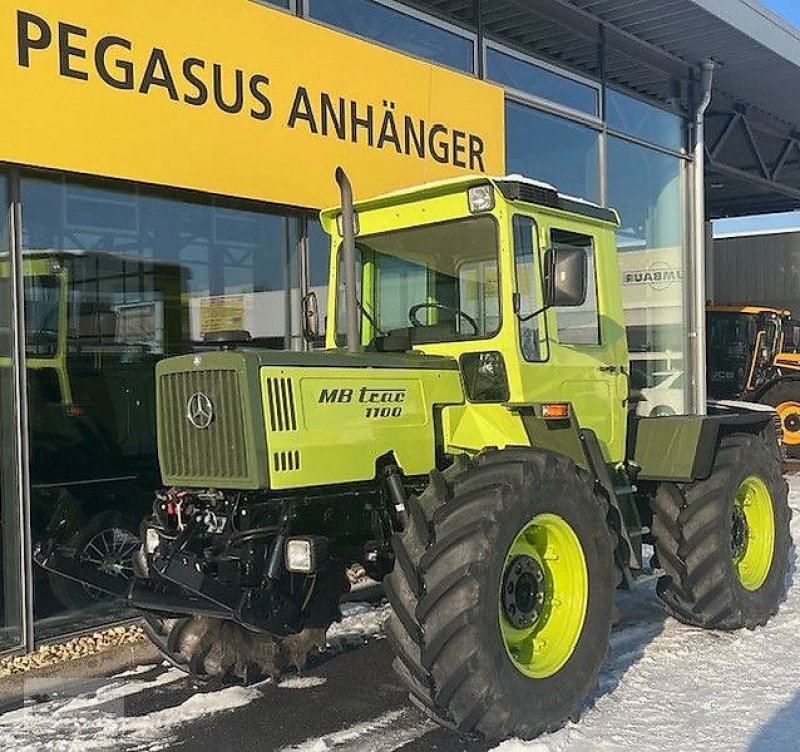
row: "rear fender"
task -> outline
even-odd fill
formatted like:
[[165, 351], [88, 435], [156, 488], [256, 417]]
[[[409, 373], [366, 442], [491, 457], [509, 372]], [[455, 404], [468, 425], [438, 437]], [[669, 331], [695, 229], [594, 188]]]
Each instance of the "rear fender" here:
[[638, 470], [636, 478], [641, 481], [666, 481], [687, 483], [705, 479], [710, 475], [716, 455], [720, 437], [731, 432], [762, 434], [775, 451], [776, 461], [781, 461], [777, 416], [772, 408], [755, 404], [732, 402], [710, 402], [707, 416], [673, 416], [636, 418], [631, 440], [631, 455]]

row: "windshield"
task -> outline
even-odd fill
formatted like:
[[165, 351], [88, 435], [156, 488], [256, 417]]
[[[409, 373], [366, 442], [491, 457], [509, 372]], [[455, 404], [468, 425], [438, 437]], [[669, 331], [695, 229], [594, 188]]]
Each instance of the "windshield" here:
[[[362, 341], [368, 342], [398, 332], [407, 332], [412, 344], [486, 338], [496, 334], [500, 326], [497, 225], [490, 216], [465, 218], [435, 225], [427, 225], [357, 238], [357, 295], [361, 310]], [[337, 301], [337, 340], [343, 344], [344, 320], [344, 273], [340, 255], [339, 279]]]

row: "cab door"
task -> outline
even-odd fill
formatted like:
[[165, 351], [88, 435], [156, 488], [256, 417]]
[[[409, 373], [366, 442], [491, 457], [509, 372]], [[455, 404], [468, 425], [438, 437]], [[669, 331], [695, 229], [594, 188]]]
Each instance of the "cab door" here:
[[[529, 399], [571, 402], [579, 425], [594, 430], [607, 461], [621, 460], [624, 456], [628, 390], [627, 369], [627, 345], [616, 270], [616, 254], [612, 231], [582, 223], [541, 218], [536, 226], [531, 220], [518, 218], [514, 226], [517, 288], [523, 309], [539, 305], [536, 299], [525, 305], [525, 290], [532, 282], [523, 282], [524, 268], [541, 268], [547, 248], [578, 247], [587, 255], [587, 295], [583, 306], [551, 308], [542, 316], [520, 322], [520, 347], [522, 351], [522, 375], [523, 389]], [[532, 263], [524, 263], [528, 253]], [[525, 249], [530, 236], [532, 245]], [[541, 299], [541, 292], [537, 291], [536, 298]]]
[[554, 308], [549, 311], [551, 346], [558, 373], [558, 390], [573, 406], [580, 426], [593, 429], [608, 461], [623, 459], [624, 453], [628, 389], [626, 334], [622, 314], [616, 271], [615, 247], [609, 230], [593, 229], [567, 222], [555, 222], [542, 229], [547, 233], [546, 242], [548, 248], [575, 247], [584, 250], [587, 260], [587, 295], [583, 305], [576, 307]]

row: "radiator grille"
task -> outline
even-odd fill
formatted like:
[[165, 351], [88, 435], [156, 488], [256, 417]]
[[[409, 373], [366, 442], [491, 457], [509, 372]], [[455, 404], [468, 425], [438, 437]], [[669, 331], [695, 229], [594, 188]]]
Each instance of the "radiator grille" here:
[[270, 427], [271, 432], [288, 432], [297, 430], [297, 423], [293, 384], [291, 379], [280, 377], [266, 378]]
[[[160, 414], [162, 442], [160, 447], [162, 470], [166, 477], [188, 481], [196, 480], [213, 485], [224, 486], [226, 482], [243, 480], [248, 478], [247, 450], [240, 379], [237, 370], [219, 369], [168, 373], [161, 376], [159, 387], [161, 391]], [[213, 417], [207, 428], [199, 429], [189, 421], [189, 399], [198, 394], [207, 396], [213, 408]]]

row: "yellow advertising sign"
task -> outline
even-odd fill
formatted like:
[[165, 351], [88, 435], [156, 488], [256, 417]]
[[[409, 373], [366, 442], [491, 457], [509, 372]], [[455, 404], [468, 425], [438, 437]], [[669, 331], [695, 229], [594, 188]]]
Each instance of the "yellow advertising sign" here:
[[504, 173], [504, 111], [502, 90], [496, 86], [399, 54], [247, 0], [118, 0], [112, 3], [95, 0], [13, 0], [0, 10], [0, 95], [5, 103], [0, 160], [314, 208], [336, 203], [334, 171], [339, 164], [348, 169], [360, 197], [469, 172]]

